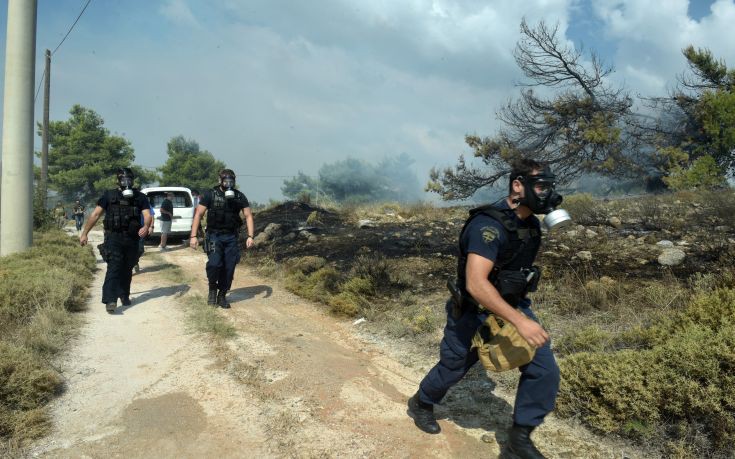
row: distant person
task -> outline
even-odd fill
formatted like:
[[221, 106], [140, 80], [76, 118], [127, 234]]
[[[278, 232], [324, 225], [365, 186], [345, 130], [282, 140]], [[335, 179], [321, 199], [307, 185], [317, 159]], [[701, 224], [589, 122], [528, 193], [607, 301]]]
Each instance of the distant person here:
[[161, 230], [160, 250], [167, 250], [167, 240], [171, 230], [173, 211], [173, 202], [174, 196], [172, 192], [167, 192], [166, 197], [161, 204], [160, 209]]
[[80, 243], [83, 247], [88, 241], [88, 234], [104, 212], [104, 244], [107, 254], [107, 269], [102, 290], [102, 299], [108, 313], [114, 313], [118, 297], [124, 306], [131, 306], [130, 289], [133, 268], [138, 262], [138, 249], [139, 239], [147, 236], [151, 224], [150, 204], [147, 196], [133, 187], [134, 175], [130, 168], [120, 168], [117, 173], [118, 188], [107, 191], [100, 197], [80, 236]]
[[66, 222], [66, 212], [64, 207], [61, 201], [58, 201], [53, 211], [53, 215], [55, 220], [56, 226], [60, 229], [64, 227]]
[[197, 205], [198, 206], [200, 195], [199, 191], [196, 189], [192, 189], [191, 191], [193, 207], [196, 209]]
[[236, 266], [241, 257], [240, 245], [238, 239], [238, 233], [245, 219], [247, 230], [246, 248], [250, 248], [253, 244], [254, 223], [249, 203], [245, 195], [235, 188], [235, 173], [229, 169], [223, 169], [219, 174], [220, 184], [204, 192], [195, 211], [190, 237], [190, 246], [196, 250], [198, 243], [197, 235], [202, 217], [206, 211], [207, 215], [206, 239], [209, 247], [206, 271], [209, 287], [208, 304], [227, 308], [231, 307], [226, 299], [226, 293], [230, 290]]
[[478, 360], [477, 348], [472, 348], [472, 340], [477, 330], [491, 314], [514, 326], [522, 337], [536, 349], [533, 359], [527, 364], [520, 367], [521, 376], [516, 394], [512, 426], [508, 435], [508, 449], [521, 458], [544, 458], [530, 439], [531, 433], [554, 408], [560, 381], [559, 369], [550, 346], [549, 335], [538, 322], [531, 308], [531, 301], [525, 295], [535, 287], [540, 272], [533, 265], [541, 243], [540, 222], [534, 214], [547, 214], [562, 200], [555, 192], [555, 177], [547, 165], [525, 158], [513, 165], [509, 180], [509, 192], [506, 198], [494, 204], [473, 209], [460, 234], [457, 285], [462, 297], [462, 304], [458, 304], [453, 296], [446, 304], [447, 321], [440, 347], [440, 360], [422, 380], [416, 393], [408, 402], [409, 411], [417, 427], [430, 434], [437, 434], [441, 430], [432, 410], [441, 401], [450, 387], [458, 383]]
[[77, 231], [81, 231], [83, 225], [85, 210], [86, 210], [79, 200], [77, 200], [73, 209], [73, 214], [75, 219], [76, 227]]
[[[138, 248], [138, 261], [134, 268], [135, 273], [139, 273], [140, 269], [139, 264], [139, 260], [145, 252], [145, 241], [146, 237], [139, 237]], [[152, 204], [149, 205], [150, 213], [151, 217], [150, 220], [150, 224], [148, 227], [147, 234], [152, 234], [154, 230], [155, 214], [154, 208]], [[144, 226], [145, 224], [144, 218], [141, 214], [141, 225]]]

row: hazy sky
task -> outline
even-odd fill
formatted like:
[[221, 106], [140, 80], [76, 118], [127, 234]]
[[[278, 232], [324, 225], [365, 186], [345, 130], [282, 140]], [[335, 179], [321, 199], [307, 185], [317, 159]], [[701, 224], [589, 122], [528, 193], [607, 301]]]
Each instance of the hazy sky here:
[[[239, 173], [240, 188], [252, 199], [261, 202], [280, 197], [281, 178], [256, 178], [243, 175], [282, 176], [303, 172], [314, 175], [321, 165], [351, 156], [376, 161], [387, 155], [406, 153], [416, 160], [415, 171], [424, 184], [430, 167], [453, 165], [459, 153], [469, 153], [463, 141], [465, 133], [492, 135], [497, 127], [495, 111], [519, 90], [514, 85], [521, 77], [512, 56], [521, 20], [559, 22], [563, 36], [575, 45], [597, 50], [616, 70], [613, 79], [626, 85], [633, 94], [661, 95], [675, 83], [675, 76], [686, 68], [680, 49], [686, 46], [707, 47], [731, 66], [735, 65], [735, 0], [457, 0], [310, 0], [94, 0], [52, 61], [51, 119], [67, 119], [70, 107], [76, 102], [99, 112], [110, 130], [131, 140], [138, 164], [155, 167], [166, 161], [166, 142], [178, 134], [194, 139]], [[55, 48], [87, 0], [39, 0], [36, 81], [41, 81], [44, 48]], [[1, 2], [0, 59], [4, 63], [7, 2]], [[36, 107], [37, 119], [42, 115], [40, 96]]]

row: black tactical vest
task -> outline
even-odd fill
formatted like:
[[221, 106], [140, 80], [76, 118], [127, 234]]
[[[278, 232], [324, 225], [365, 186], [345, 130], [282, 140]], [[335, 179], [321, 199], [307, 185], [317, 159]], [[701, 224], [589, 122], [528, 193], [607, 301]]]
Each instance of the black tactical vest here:
[[532, 267], [541, 243], [541, 234], [539, 221], [533, 217], [528, 219], [530, 223], [529, 227], [519, 227], [514, 211], [510, 209], [499, 209], [491, 205], [487, 205], [470, 210], [470, 215], [464, 225], [460, 234], [457, 282], [457, 287], [466, 294], [466, 274], [467, 254], [466, 249], [462, 244], [462, 235], [471, 221], [479, 215], [486, 215], [500, 222], [507, 232], [508, 241], [500, 250], [489, 278], [490, 282], [494, 284], [498, 273], [502, 270], [510, 270], [515, 271]]
[[139, 190], [133, 190], [134, 193], [132, 197], [127, 198], [123, 196], [121, 190], [110, 190], [105, 192], [109, 206], [105, 209], [104, 228], [106, 231], [117, 232], [122, 232], [134, 234], [142, 227], [141, 222], [141, 213], [136, 204], [137, 199], [140, 195]]
[[240, 214], [240, 208], [234, 204], [241, 201], [242, 193], [234, 189], [235, 197], [229, 200], [225, 198], [224, 192], [218, 187], [212, 188], [212, 203], [207, 212], [207, 230], [224, 231], [237, 231], [243, 223]]

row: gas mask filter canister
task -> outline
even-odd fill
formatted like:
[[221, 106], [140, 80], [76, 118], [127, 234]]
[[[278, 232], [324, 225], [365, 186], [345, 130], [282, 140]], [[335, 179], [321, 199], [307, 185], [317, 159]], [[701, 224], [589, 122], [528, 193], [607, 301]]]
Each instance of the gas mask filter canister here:
[[225, 190], [224, 194], [226, 199], [231, 199], [235, 197], [234, 186], [235, 188], [235, 178], [229, 175], [222, 178], [222, 186]]
[[131, 197], [135, 194], [132, 189], [133, 183], [133, 178], [128, 176], [120, 176], [118, 181], [119, 185], [122, 190], [122, 195], [127, 198]]
[[555, 176], [547, 166], [540, 174], [529, 176], [523, 181], [526, 194], [523, 204], [527, 205], [535, 214], [544, 214], [543, 223], [547, 230], [557, 229], [568, 225], [572, 222], [571, 217], [565, 209], [556, 209], [563, 202], [563, 197], [556, 192], [555, 187]]

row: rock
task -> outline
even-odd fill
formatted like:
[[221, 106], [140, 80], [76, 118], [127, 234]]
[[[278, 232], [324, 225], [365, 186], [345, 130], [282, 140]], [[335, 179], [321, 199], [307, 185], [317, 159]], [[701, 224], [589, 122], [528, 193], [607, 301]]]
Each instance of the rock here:
[[578, 231], [574, 230], [570, 230], [565, 233], [566, 235], [567, 236], [571, 238], [577, 237], [578, 233]]
[[580, 224], [576, 226], [576, 230], [580, 232], [584, 231], [586, 229], [585, 226], [584, 226]]
[[358, 225], [356, 225], [360, 228], [374, 228], [377, 226], [375, 222], [371, 220], [367, 219], [362, 219], [358, 221]]
[[297, 235], [301, 238], [306, 239], [308, 240], [312, 235], [313, 234], [308, 231], [302, 231]]
[[630, 240], [636, 240], [636, 239], [635, 235], [631, 234], [627, 236], [627, 239]]
[[319, 241], [319, 240], [318, 236], [314, 235], [315, 234], [310, 234], [307, 239], [308, 242], [311, 243], [315, 243]]
[[567, 251], [571, 249], [567, 246], [563, 244], [560, 244], [558, 247], [559, 250]]
[[427, 231], [424, 233], [424, 237], [432, 237], [433, 233], [432, 231]]
[[622, 225], [622, 221], [617, 217], [613, 216], [608, 219], [608, 224], [614, 228], [619, 229]]
[[660, 247], [669, 248], [674, 247], [674, 243], [672, 241], [668, 240], [662, 240], [656, 243], [656, 245]]
[[585, 236], [588, 238], [594, 238], [598, 236], [598, 232], [597, 234], [595, 231], [588, 229], [585, 232]]
[[277, 223], [269, 223], [265, 228], [263, 232], [271, 237], [280, 232], [281, 228], [282, 225]]
[[730, 231], [730, 227], [726, 226], [717, 226], [713, 229], [717, 232], [728, 232]]
[[253, 245], [256, 247], [260, 246], [264, 244], [269, 241], [271, 237], [269, 233], [264, 232], [260, 232], [262, 233], [257, 234], [255, 238], [253, 240]]
[[662, 265], [667, 266], [676, 266], [682, 263], [686, 257], [686, 254], [682, 250], [674, 248], [666, 248], [658, 258], [658, 262]]
[[285, 235], [283, 239], [287, 241], [293, 241], [295, 238], [296, 240], [296, 233], [292, 232], [290, 232], [286, 236]]
[[547, 256], [553, 258], [560, 258], [560, 255], [555, 252], [551, 251], [546, 251], [542, 253], [544, 254], [542, 255]]
[[592, 255], [590, 251], [581, 251], [576, 253], [576, 255], [580, 260], [587, 261], [591, 261], [592, 259]]
[[681, 246], [687, 246], [691, 244], [689, 242], [685, 240], [681, 240], [676, 243], [676, 245]]

